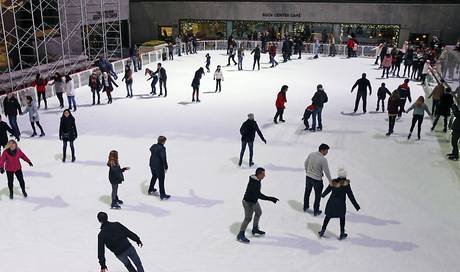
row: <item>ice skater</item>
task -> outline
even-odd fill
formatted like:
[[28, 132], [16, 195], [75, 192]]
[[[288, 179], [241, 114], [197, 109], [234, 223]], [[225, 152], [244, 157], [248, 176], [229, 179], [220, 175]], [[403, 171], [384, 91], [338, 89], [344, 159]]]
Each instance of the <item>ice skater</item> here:
[[450, 154], [447, 154], [448, 159], [451, 160], [456, 161], [459, 159], [459, 155], [458, 142], [460, 138], [460, 112], [456, 104], [455, 106], [455, 103], [452, 107], [452, 112], [455, 118], [452, 124], [452, 135], [451, 139], [452, 151]]
[[378, 113], [380, 106], [380, 102], [382, 106], [382, 112], [385, 112], [385, 105], [384, 105], [386, 97], [387, 94], [391, 96], [391, 92], [387, 89], [385, 83], [381, 83], [381, 88], [380, 86], [377, 92], [377, 99], [378, 97], [376, 110]]
[[152, 80], [151, 85], [151, 90], [150, 94], [152, 95], [156, 95], [156, 84], [158, 81], [158, 76], [151, 70], [147, 68], [146, 67], [145, 74], [150, 76], [147, 80], [147, 81]]
[[97, 97], [97, 102], [98, 106], [100, 103], [100, 92], [102, 88], [102, 85], [97, 72], [95, 71], [94, 70], [89, 78], [89, 82], [88, 84], [91, 90], [92, 94], [92, 105], [95, 105], [96, 103], [96, 95]]
[[159, 78], [159, 82], [160, 92], [159, 96], [162, 96], [163, 94], [163, 87], [164, 89], [164, 97], [167, 97], [167, 88], [166, 84], [167, 80], [167, 74], [165, 69], [164, 66], [163, 68], [161, 63], [158, 63], [157, 65], [157, 69], [154, 73], [154, 74], [158, 74]]
[[245, 54], [244, 53], [244, 48], [242, 44], [241, 44], [237, 51], [238, 63], [238, 70], [243, 70], [243, 59]]
[[247, 144], [249, 147], [249, 165], [250, 167], [254, 165], [253, 158], [253, 148], [255, 137], [256, 132], [261, 139], [266, 145], [266, 141], [262, 133], [259, 128], [257, 123], [254, 119], [254, 114], [250, 113], [247, 120], [243, 123], [240, 129], [241, 139], [241, 148], [239, 161], [238, 165], [241, 166], [246, 147]]
[[8, 183], [9, 193], [9, 198], [13, 200], [13, 188], [14, 176], [16, 176], [21, 188], [24, 197], [27, 198], [28, 195], [26, 191], [24, 178], [23, 177], [22, 167], [20, 161], [21, 159], [25, 161], [32, 167], [33, 165], [29, 158], [26, 156], [18, 146], [16, 140], [9, 140], [0, 158], [0, 173], [2, 174], [6, 171]]
[[278, 117], [280, 122], [284, 123], [285, 121], [283, 118], [283, 116], [285, 108], [285, 103], [287, 103], [286, 91], [287, 92], [288, 91], [288, 87], [287, 85], [283, 85], [280, 91], [277, 95], [277, 98], [275, 104], [277, 110], [273, 121], [274, 121], [275, 124], [278, 124]]
[[75, 89], [73, 80], [70, 76], [70, 74], [67, 74], [65, 78], [66, 86], [65, 85], [65, 90], [68, 101], [68, 109], [71, 110], [73, 105], [73, 111], [77, 111], [77, 107], [75, 97]]
[[320, 84], [318, 85], [317, 86], [317, 90], [312, 98], [312, 103], [315, 109], [312, 113], [312, 126], [310, 129], [311, 133], [317, 131], [315, 130], [322, 131], [323, 126], [322, 125], [322, 112], [324, 105], [324, 104], [328, 102], [328, 97], [322, 85]]
[[63, 164], [66, 161], [67, 143], [70, 143], [70, 146], [72, 158], [70, 161], [75, 162], [76, 159], [75, 154], [74, 142], [77, 138], [78, 137], [77, 130], [75, 122], [75, 118], [71, 114], [70, 110], [66, 109], [65, 111], [64, 109], [60, 122], [59, 135], [59, 139], [63, 141], [63, 155], [62, 160]]
[[257, 44], [255, 48], [251, 51], [251, 54], [254, 54], [254, 56], [253, 69], [251, 70], [254, 70], [257, 63], [258, 70], [260, 70], [260, 61], [261, 51], [259, 45]]
[[40, 108], [41, 104], [41, 100], [43, 99], [45, 106], [45, 111], [47, 108], [46, 89], [48, 82], [46, 79], [42, 78], [40, 74], [37, 74], [36, 77], [35, 81], [32, 82], [31, 86], [36, 88], [38, 100], [38, 108]]
[[125, 167], [121, 168], [119, 163], [118, 156], [118, 151], [112, 150], [109, 154], [107, 165], [109, 168], [109, 180], [112, 188], [111, 197], [112, 200], [111, 205], [111, 209], [120, 209], [123, 201], [118, 198], [118, 186], [124, 181], [124, 177], [123, 173], [131, 168]]
[[5, 116], [8, 117], [9, 123], [14, 133], [11, 134], [15, 135], [18, 139], [21, 135], [20, 129], [19, 129], [17, 121], [17, 114], [21, 115], [22, 114], [22, 110], [18, 100], [15, 95], [11, 92], [9, 92], [3, 101], [3, 108]]
[[370, 82], [366, 77], [366, 73], [363, 73], [361, 78], [356, 81], [351, 90], [352, 93], [357, 86], [358, 88], [355, 103], [354, 113], [356, 113], [358, 109], [360, 101], [362, 99], [363, 113], [366, 113], [367, 99], [367, 89], [369, 89], [369, 97], [372, 93], [372, 88]]
[[436, 109], [435, 115], [436, 115], [431, 128], [431, 131], [434, 131], [439, 120], [441, 116], [444, 117], [444, 125], [443, 132], [445, 133], [447, 132], [447, 128], [448, 118], [449, 118], [452, 106], [454, 103], [450, 88], [446, 88], [444, 93], [441, 97], [440, 101]]
[[328, 145], [323, 143], [319, 147], [317, 152], [311, 152], [305, 161], [306, 183], [303, 205], [303, 211], [306, 212], [310, 208], [309, 201], [310, 195], [313, 188], [315, 192], [315, 198], [313, 208], [313, 215], [316, 216], [320, 215], [322, 212], [320, 208], [321, 195], [323, 187], [323, 183], [322, 178], [324, 174], [330, 183], [332, 180], [330, 173], [327, 159], [324, 157], [327, 155], [330, 148]]
[[316, 108], [313, 104], [311, 104], [306, 108], [304, 112], [303, 117], [302, 119], [305, 126], [305, 128], [304, 130], [306, 131], [310, 129], [309, 124], [309, 119]]
[[386, 77], [388, 80], [389, 75], [389, 72], [392, 65], [392, 56], [389, 54], [385, 54], [385, 55], [382, 61], [381, 62], [381, 66], [383, 69], [381, 78], [384, 78], [386, 72]]
[[405, 105], [407, 100], [409, 100], [410, 104], [412, 101], [411, 94], [409, 85], [408, 85], [410, 80], [409, 79], [405, 79], [403, 84], [399, 85], [398, 90], [399, 92], [400, 102], [398, 114], [398, 118], [400, 118], [405, 110]]
[[114, 88], [113, 87], [114, 84], [118, 89], [118, 86], [114, 80], [112, 79], [111, 75], [106, 72], [103, 72], [102, 83], [103, 88], [103, 92], [107, 92], [106, 93], [108, 100], [108, 104], [112, 104], [112, 96], [111, 94]]
[[234, 65], [237, 65], [237, 61], [236, 63], [235, 58], [236, 53], [235, 51], [234, 44], [232, 43], [229, 48], [228, 53], [229, 51], [228, 56], [229, 54], [228, 58], [228, 62], [227, 66], [230, 66], [230, 61], [233, 61]]
[[[199, 90], [201, 78], [205, 73], [203, 68], [201, 66], [195, 73], [193, 80], [191, 85], [193, 89], [192, 98], [192, 102], [201, 102], [199, 99]], [[196, 101], [195, 98], [195, 93], [196, 95]]]
[[65, 91], [65, 77], [63, 76], [58, 72], [56, 72], [54, 76], [52, 81], [47, 84], [50, 85], [54, 85], [54, 90], [58, 99], [60, 109], [63, 109], [64, 107], [64, 103], [63, 94]]
[[350, 184], [350, 180], [347, 179], [347, 174], [344, 168], [339, 168], [338, 173], [338, 178], [331, 181], [321, 196], [324, 198], [331, 192], [331, 195], [326, 205], [325, 212], [325, 216], [321, 230], [318, 233], [320, 238], [324, 236], [327, 226], [331, 218], [340, 218], [340, 233], [339, 240], [343, 240], [348, 236], [345, 232], [346, 199], [347, 196], [357, 211], [359, 211], [360, 207], [355, 198], [352, 191]]
[[400, 101], [399, 90], [394, 90], [388, 100], [388, 104], [387, 109], [388, 113], [389, 127], [388, 131], [385, 136], [390, 136], [394, 131], [395, 122], [399, 111], [398, 109], [400, 105]]
[[206, 57], [206, 67], [208, 74], [210, 71], [210, 67], [209, 69], [211, 62], [211, 57], [208, 52], [205, 57]]
[[427, 105], [425, 104], [425, 100], [423, 96], [420, 96], [413, 105], [408, 108], [406, 112], [407, 113], [413, 110], [413, 115], [412, 122], [409, 135], [407, 136], [408, 140], [410, 139], [414, 128], [416, 123], [418, 124], [418, 130], [417, 137], [418, 135], [418, 140], [420, 140], [421, 128], [424, 116], [424, 114], [426, 111], [430, 117], [431, 115]]
[[445, 87], [444, 84], [445, 82], [442, 78], [440, 82], [438, 84], [433, 90], [428, 97], [428, 98], [432, 98], [432, 113], [434, 113], [436, 112], [436, 108], [440, 101], [442, 96], [443, 95], [445, 91]]
[[45, 135], [44, 131], [40, 123], [40, 119], [36, 102], [35, 102], [31, 96], [27, 96], [26, 98], [27, 104], [23, 114], [28, 113], [31, 126], [33, 130], [31, 137], [33, 137], [37, 136], [35, 125], [36, 124], [40, 130], [41, 134], [40, 132], [39, 138], [40, 137], [46, 136]]
[[129, 64], [128, 63], [125, 67], [125, 71], [124, 76], [122, 79], [122, 82], [125, 81], [127, 91], [127, 95], [126, 98], [132, 98], [133, 96], [133, 92], [132, 88], [133, 82], [133, 73], [131, 69]]
[[257, 168], [255, 174], [250, 176], [248, 185], [242, 201], [243, 206], [244, 210], [245, 216], [244, 220], [241, 225], [240, 230], [237, 236], [237, 241], [245, 243], [250, 243], [250, 240], [245, 237], [245, 232], [254, 215], [254, 218], [252, 232], [253, 235], [265, 235], [265, 232], [259, 229], [259, 222], [262, 212], [258, 199], [263, 200], [270, 201], [276, 204], [279, 199], [272, 196], [268, 196], [264, 195], [261, 191], [261, 183], [265, 176], [265, 169], [261, 168]]
[[215, 92], [221, 92], [221, 82], [224, 81], [224, 78], [222, 70], [220, 65], [218, 65], [216, 70], [214, 74], [214, 79], [216, 82], [216, 87]]
[[148, 195], [154, 195], [156, 192], [155, 186], [157, 179], [159, 180], [160, 198], [162, 200], [166, 199], [166, 200], [170, 198], [170, 195], [166, 194], [164, 184], [165, 179], [165, 175], [168, 169], [168, 165], [166, 155], [166, 149], [164, 146], [167, 139], [163, 136], [159, 136], [156, 144], [152, 145], [150, 149], [151, 154], [150, 159], [150, 167], [152, 176], [148, 190]]
[[142, 263], [134, 247], [129, 242], [128, 238], [135, 242], [141, 248], [143, 244], [138, 236], [119, 222], [109, 222], [107, 213], [103, 212], [99, 212], [97, 215], [97, 219], [101, 224], [101, 229], [98, 235], [98, 257], [101, 268], [101, 272], [108, 272], [106, 264], [105, 251], [105, 246], [122, 262], [129, 272], [144, 272]]
[[274, 43], [270, 43], [269, 46], [269, 61], [271, 65], [272, 63], [271, 68], [272, 68], [278, 65], [278, 63], [275, 58], [276, 57], [276, 53], [277, 49], [275, 44]]
[[19, 137], [15, 136], [15, 132], [13, 130], [6, 122], [2, 121], [2, 118], [0, 114], [0, 154], [2, 146], [4, 149], [9, 140], [8, 136], [8, 132], [12, 135], [18, 139], [18, 138]]

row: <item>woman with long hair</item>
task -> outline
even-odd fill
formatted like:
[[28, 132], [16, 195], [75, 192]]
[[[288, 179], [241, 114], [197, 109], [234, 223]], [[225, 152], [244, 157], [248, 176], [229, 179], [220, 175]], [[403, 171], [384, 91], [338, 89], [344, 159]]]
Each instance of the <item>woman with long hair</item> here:
[[111, 75], [109, 73], [105, 72], [103, 72], [102, 81], [103, 88], [103, 92], [106, 92], [108, 100], [108, 104], [111, 104], [112, 102], [112, 97], [111, 93], [113, 90], [114, 89], [113, 86], [114, 84], [117, 88], [118, 86], [114, 80], [113, 80]]
[[25, 198], [28, 196], [25, 189], [25, 184], [22, 171], [22, 167], [20, 161], [21, 159], [25, 161], [32, 167], [33, 165], [29, 158], [20, 150], [15, 140], [9, 140], [0, 158], [0, 173], [3, 174], [6, 169], [8, 183], [9, 193], [9, 198], [13, 200], [13, 186], [14, 176], [16, 176], [22, 190], [23, 195]]
[[75, 123], [75, 119], [72, 115], [69, 109], [64, 110], [64, 111], [60, 121], [59, 138], [59, 139], [63, 141], [63, 153], [62, 162], [66, 162], [66, 159], [67, 144], [69, 141], [71, 150], [72, 158], [72, 162], [75, 162], [76, 158], [75, 157], [74, 140], [78, 137], [77, 131]]
[[37, 136], [35, 125], [36, 123], [39, 128], [41, 133], [40, 137], [46, 136], [45, 135], [44, 131], [40, 123], [40, 119], [36, 103], [31, 96], [26, 96], [27, 104], [26, 108], [23, 112], [23, 114], [28, 113], [29, 115], [29, 119], [33, 130], [33, 134], [30, 136], [33, 137]]
[[386, 136], [390, 136], [393, 132], [394, 127], [396, 119], [397, 116], [399, 111], [400, 99], [399, 92], [398, 90], [394, 90], [391, 95], [388, 101], [388, 105], [387, 105], [389, 124], [389, 129], [386, 135]]
[[416, 123], [417, 123], [418, 127], [418, 140], [420, 140], [421, 126], [423, 121], [424, 115], [426, 111], [430, 116], [431, 114], [428, 107], [425, 103], [425, 100], [423, 96], [420, 96], [413, 105], [412, 105], [407, 109], [406, 113], [410, 112], [412, 110], [414, 111], [413, 114], [412, 122], [409, 135], [408, 134], [408, 139], [410, 139], [414, 128]]
[[118, 185], [122, 183], [124, 181], [124, 177], [123, 172], [124, 172], [130, 169], [129, 167], [125, 167], [121, 168], [119, 163], [118, 156], [118, 151], [114, 150], [112, 150], [109, 154], [107, 165], [109, 168], [109, 180], [111, 184], [112, 188], [111, 199], [112, 199], [111, 208], [114, 209], [121, 209], [120, 205], [122, 205], [123, 201], [118, 198]]
[[155, 72], [147, 68], [145, 69], [145, 73], [146, 77], [147, 75], [151, 76], [147, 79], [147, 81], [152, 80], [151, 85], [151, 90], [150, 94], [152, 95], [156, 95], [156, 85], [158, 81], [158, 76], [154, 73]]
[[123, 82], [124, 80], [126, 84], [127, 94], [126, 98], [132, 98], [133, 96], [132, 83], [133, 85], [133, 73], [131, 69], [129, 64], [128, 63], [125, 67], [125, 71], [124, 76], [122, 79]]
[[68, 74], [65, 76], [66, 86], [66, 93], [68, 101], [68, 109], [71, 110], [73, 105], [73, 111], [76, 111], [77, 109], [75, 97], [75, 89], [73, 80], [70, 76], [70, 74]]

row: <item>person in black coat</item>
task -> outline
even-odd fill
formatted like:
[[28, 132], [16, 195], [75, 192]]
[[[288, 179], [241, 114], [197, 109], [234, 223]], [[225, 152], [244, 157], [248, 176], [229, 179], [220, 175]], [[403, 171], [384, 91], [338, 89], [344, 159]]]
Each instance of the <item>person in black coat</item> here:
[[259, 45], [257, 44], [256, 48], [254, 48], [251, 52], [251, 54], [254, 54], [253, 71], [255, 68], [255, 66], [257, 62], [258, 70], [260, 70], [260, 61], [261, 51]]
[[125, 167], [121, 168], [119, 162], [118, 157], [118, 153], [116, 150], [112, 150], [109, 154], [107, 165], [109, 168], [109, 180], [111, 184], [112, 190], [111, 196], [112, 200], [111, 207], [113, 209], [120, 209], [120, 203], [122, 206], [123, 202], [123, 201], [118, 198], [118, 185], [122, 183], [124, 181], [124, 177], [123, 173], [131, 168]]
[[260, 205], [258, 202], [259, 199], [263, 200], [270, 201], [276, 204], [279, 199], [275, 197], [269, 196], [264, 195], [261, 191], [261, 183], [265, 176], [265, 169], [261, 168], [257, 168], [255, 175], [250, 176], [248, 185], [242, 201], [243, 207], [244, 207], [245, 217], [241, 225], [240, 230], [237, 236], [237, 241], [245, 243], [251, 242], [245, 236], [245, 232], [247, 227], [251, 221], [254, 213], [255, 215], [253, 224], [252, 235], [264, 235], [266, 232], [259, 230], [259, 222], [262, 212]]
[[450, 88], [446, 88], [444, 93], [441, 97], [440, 101], [437, 107], [436, 108], [436, 117], [434, 121], [432, 126], [431, 131], [434, 131], [440, 117], [443, 116], [444, 118], [444, 127], [443, 132], [445, 133], [447, 132], [447, 128], [448, 118], [450, 115], [451, 110], [452, 106], [454, 103], [452, 94]]
[[330, 197], [326, 205], [325, 214], [326, 215], [320, 232], [318, 233], [319, 237], [323, 237], [326, 230], [328, 224], [331, 218], [340, 218], [340, 240], [344, 239], [348, 236], [345, 232], [345, 225], [346, 203], [346, 197], [348, 197], [357, 211], [359, 211], [360, 207], [356, 200], [354, 196], [350, 185], [350, 181], [346, 177], [346, 172], [342, 167], [338, 172], [338, 178], [331, 181], [329, 185], [322, 194], [323, 198], [327, 196], [330, 192], [332, 192]]
[[199, 89], [201, 77], [205, 74], [204, 70], [201, 66], [195, 73], [193, 80], [191, 85], [193, 89], [192, 98], [192, 102], [195, 102], [195, 93], [196, 95], [196, 102], [200, 102], [199, 97]]
[[451, 139], [452, 151], [449, 155], [448, 153], [447, 156], [450, 160], [458, 160], [459, 156], [459, 153], [458, 142], [460, 138], [460, 112], [456, 104], [455, 106], [455, 103], [452, 107], [452, 112], [455, 118], [452, 124], [452, 135]]
[[377, 98], [378, 98], [376, 111], [378, 112], [379, 111], [380, 103], [381, 101], [382, 107], [382, 112], [385, 112], [385, 107], [384, 105], [386, 97], [387, 94], [391, 96], [391, 92], [385, 87], [385, 83], [382, 83], [377, 92]]
[[157, 69], [153, 74], [153, 75], [158, 74], [159, 76], [159, 82], [160, 92], [159, 96], [162, 96], [163, 94], [163, 88], [164, 86], [165, 94], [164, 92], [164, 97], [167, 97], [167, 89], [166, 85], [167, 77], [166, 70], [163, 68], [161, 63], [158, 63], [157, 65]]
[[259, 128], [257, 123], [254, 119], [254, 114], [250, 113], [249, 115], [248, 113], [248, 118], [242, 125], [240, 129], [241, 138], [241, 142], [242, 142], [239, 161], [238, 165], [241, 166], [242, 164], [243, 157], [246, 149], [246, 145], [250, 146], [249, 147], [249, 166], [253, 166], [254, 165], [253, 160], [253, 146], [256, 132], [264, 143], [266, 144], [266, 141], [262, 133]]
[[9, 123], [11, 127], [14, 132], [12, 134], [17, 136], [18, 138], [21, 134], [17, 122], [17, 116], [18, 114], [22, 115], [22, 112], [21, 107], [18, 100], [14, 94], [10, 92], [7, 95], [4, 99], [3, 103], [3, 107], [5, 115], [6, 116], [8, 117]]
[[[15, 133], [6, 122], [2, 121], [2, 118], [0, 114], [0, 155], [1, 153], [1, 147], [5, 147], [9, 140], [7, 132], [8, 132], [12, 135], [15, 135]], [[17, 136], [15, 136], [18, 141], [19, 141], [19, 137]]]
[[370, 82], [366, 77], [366, 73], [363, 73], [361, 79], [358, 79], [351, 89], [351, 93], [357, 86], [358, 88], [355, 104], [354, 113], [356, 113], [358, 109], [360, 100], [362, 99], [363, 103], [363, 113], [366, 113], [367, 97], [367, 90], [369, 87], [369, 95], [373, 94], [372, 93], [372, 88]]
[[157, 191], [155, 188], [156, 180], [159, 179], [160, 196], [161, 200], [170, 198], [170, 195], [167, 195], [164, 187], [165, 175], [168, 169], [168, 165], [166, 155], [166, 149], [164, 146], [167, 139], [163, 136], [159, 136], [156, 144], [153, 145], [150, 149], [151, 154], [150, 159], [150, 163], [149, 163], [152, 175], [148, 192], [149, 195], [153, 195]]
[[[312, 113], [312, 126], [309, 131], [315, 132], [317, 130], [321, 131], [322, 129], [322, 110], [324, 106], [324, 104], [328, 102], [328, 97], [321, 84], [320, 84], [318, 85], [317, 86], [317, 90], [312, 98], [312, 103], [315, 108], [313, 112]], [[318, 128], [316, 125], [318, 120]]]
[[99, 212], [97, 216], [98, 220], [101, 224], [101, 229], [98, 235], [98, 257], [101, 268], [101, 272], [107, 272], [107, 269], [105, 255], [105, 246], [125, 265], [129, 272], [144, 272], [142, 263], [135, 249], [128, 240], [128, 238], [135, 242], [140, 247], [144, 246], [138, 235], [135, 234], [119, 222], [108, 222], [108, 215], [104, 212]]
[[75, 122], [75, 118], [72, 115], [69, 109], [64, 110], [64, 111], [60, 121], [59, 135], [59, 139], [63, 141], [63, 153], [62, 162], [65, 162], [66, 160], [67, 143], [70, 142], [70, 146], [72, 157], [72, 162], [75, 162], [76, 158], [75, 157], [74, 140], [76, 140], [78, 136]]

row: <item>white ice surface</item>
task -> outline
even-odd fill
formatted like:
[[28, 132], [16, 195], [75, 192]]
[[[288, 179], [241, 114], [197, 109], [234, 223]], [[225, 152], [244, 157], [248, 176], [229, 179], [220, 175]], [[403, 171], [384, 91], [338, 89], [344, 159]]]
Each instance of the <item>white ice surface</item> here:
[[[187, 104], [191, 98], [191, 83], [195, 70], [205, 62], [205, 51], [193, 56], [185, 56], [163, 64], [168, 72], [169, 96], [165, 99], [142, 96], [150, 91], [143, 72], [134, 75], [134, 99], [125, 99], [125, 85], [119, 80], [120, 87], [113, 94], [116, 99], [112, 105], [104, 105], [92, 107], [89, 88], [78, 89], [77, 101], [79, 108], [75, 114], [79, 135], [76, 143], [77, 163], [61, 163], [61, 143], [58, 139], [58, 125], [61, 112], [56, 106], [56, 98], [50, 98], [51, 109], [39, 112], [47, 137], [40, 139], [29, 139], [30, 125], [26, 116], [19, 118], [24, 137], [19, 145], [35, 164], [33, 168], [22, 163], [30, 198], [25, 200], [20, 196], [17, 182], [14, 202], [8, 199], [6, 176], [1, 176], [0, 198], [0, 271], [37, 272], [71, 271], [82, 272], [99, 270], [97, 258], [98, 211], [108, 211], [110, 220], [122, 222], [141, 237], [145, 246], [138, 250], [146, 271], [438, 271], [458, 271], [460, 250], [459, 181], [455, 170], [459, 164], [447, 162], [443, 155], [448, 150], [440, 145], [437, 137], [446, 142], [448, 138], [429, 132], [430, 120], [424, 119], [422, 141], [406, 140], [412, 115], [405, 115], [396, 123], [395, 134], [388, 139], [386, 115], [381, 113], [352, 116], [342, 115], [352, 111], [355, 97], [349, 90], [362, 72], [367, 72], [375, 92], [382, 81], [371, 59], [355, 59], [329, 58], [295, 60], [272, 69], [267, 69], [266, 56], [262, 56], [262, 70], [249, 71], [253, 59], [249, 56], [245, 58], [244, 71], [238, 73], [236, 66], [224, 67], [223, 92], [215, 95], [212, 74], [207, 72], [202, 81], [201, 104]], [[340, 164], [347, 169], [355, 195], [363, 210], [356, 212], [349, 203], [346, 227], [350, 238], [340, 242], [335, 238], [339, 231], [338, 220], [334, 218], [329, 225], [328, 239], [319, 240], [316, 235], [324, 218], [300, 212], [305, 182], [303, 163], [308, 153], [316, 150], [323, 141], [331, 146], [328, 158], [333, 177]], [[241, 201], [249, 176], [254, 170], [247, 167], [238, 168], [236, 164], [240, 146], [239, 127], [250, 111], [254, 114], [268, 142], [266, 146], [257, 138], [255, 145], [255, 162], [268, 170], [261, 190], [280, 199], [279, 204], [261, 201], [263, 212], [260, 225], [268, 234], [262, 238], [251, 238], [251, 245], [236, 243], [235, 235], [243, 216]], [[167, 193], [173, 194], [171, 200], [165, 202], [145, 194], [151, 174], [148, 166], [149, 148], [159, 134], [168, 136], [167, 149], [170, 168], [166, 180]], [[110, 149], [118, 149], [122, 166], [132, 166], [119, 190], [119, 197], [126, 202], [122, 210], [109, 210], [110, 189], [106, 160]], [[330, 97], [323, 111], [324, 132], [305, 133], [300, 119], [316, 88], [321, 83]], [[273, 125], [275, 95], [283, 84], [289, 85], [285, 124]], [[126, 271], [121, 263], [106, 249], [107, 263], [110, 271]], [[212, 51], [212, 72], [217, 64], [226, 65], [226, 58], [222, 52]], [[411, 81], [414, 99], [423, 93], [422, 88]], [[395, 89], [402, 79], [385, 80], [390, 90]], [[368, 100], [368, 111], [375, 110], [375, 93]]]

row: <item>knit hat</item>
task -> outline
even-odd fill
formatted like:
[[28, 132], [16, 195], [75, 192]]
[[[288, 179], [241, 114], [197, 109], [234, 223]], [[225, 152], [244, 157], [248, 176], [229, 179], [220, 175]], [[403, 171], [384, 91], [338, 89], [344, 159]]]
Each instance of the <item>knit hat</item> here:
[[317, 86], [317, 90], [323, 90], [323, 86], [320, 84], [318, 85]]
[[254, 120], [254, 114], [253, 113], [249, 113], [248, 115], [248, 119], [253, 120]]
[[342, 166], [343, 167], [339, 167], [337, 173], [338, 177], [341, 178], [345, 178], [347, 177], [347, 173], [344, 167]]

